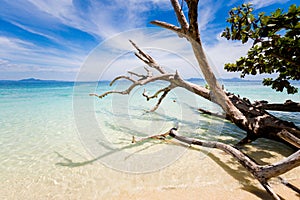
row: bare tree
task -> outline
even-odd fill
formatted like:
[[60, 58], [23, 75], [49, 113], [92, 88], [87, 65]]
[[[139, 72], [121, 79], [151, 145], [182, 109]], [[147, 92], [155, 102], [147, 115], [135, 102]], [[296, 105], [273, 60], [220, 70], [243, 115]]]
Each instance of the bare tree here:
[[[101, 95], [95, 94], [89, 94], [96, 97], [102, 98], [110, 94], [116, 93], [124, 95], [129, 94], [133, 88], [153, 82], [161, 80], [170, 83], [167, 87], [158, 90], [154, 95], [150, 96], [144, 91], [143, 96], [148, 100], [154, 98], [159, 97], [157, 104], [150, 111], [155, 111], [170, 91], [177, 87], [184, 88], [189, 91], [215, 103], [221, 106], [225, 114], [221, 116], [231, 121], [247, 133], [246, 137], [237, 144], [242, 145], [250, 142], [262, 137], [278, 141], [284, 143], [297, 150], [297, 151], [285, 159], [275, 164], [264, 166], [259, 165], [246, 155], [233, 146], [217, 142], [202, 141], [197, 139], [188, 138], [178, 135], [175, 128], [164, 134], [156, 136], [152, 136], [149, 138], [162, 138], [170, 136], [184, 143], [203, 146], [213, 148], [217, 148], [230, 154], [240, 162], [248, 171], [252, 173], [274, 199], [280, 199], [268, 184], [268, 180], [273, 177], [276, 177], [300, 165], [300, 129], [293, 123], [279, 119], [266, 111], [266, 109], [291, 110], [291, 106], [299, 110], [299, 104], [294, 102], [287, 103], [273, 106], [264, 102], [259, 102], [251, 103], [248, 99], [243, 99], [233, 94], [224, 91], [218, 82], [207, 60], [202, 44], [198, 26], [198, 0], [185, 0], [188, 8], [188, 21], [178, 1], [179, 0], [171, 0], [172, 5], [176, 14], [180, 27], [161, 21], [152, 21], [151, 23], [177, 33], [179, 37], [185, 38], [190, 43], [197, 61], [206, 81], [209, 86], [210, 90], [190, 82], [183, 80], [178, 72], [172, 73], [166, 72], [164, 68], [160, 66], [156, 60], [142, 50], [132, 41], [130, 41], [137, 51], [135, 55], [149, 67], [145, 67], [145, 74], [140, 74], [133, 72], [128, 72], [131, 76], [117, 76], [110, 84], [114, 84], [116, 80], [125, 79], [133, 83], [124, 91], [108, 91]], [[156, 70], [159, 75], [153, 75], [152, 70]], [[200, 110], [207, 113], [214, 114], [208, 111]], [[133, 142], [138, 142], [134, 137]]]

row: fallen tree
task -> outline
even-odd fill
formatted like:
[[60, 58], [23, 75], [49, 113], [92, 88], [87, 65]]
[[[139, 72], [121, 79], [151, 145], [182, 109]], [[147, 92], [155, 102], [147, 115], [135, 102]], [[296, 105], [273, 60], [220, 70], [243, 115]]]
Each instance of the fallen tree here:
[[[268, 184], [268, 180], [272, 177], [275, 177], [292, 169], [300, 165], [300, 130], [294, 123], [282, 120], [274, 116], [267, 111], [266, 103], [252, 103], [248, 100], [224, 91], [218, 82], [207, 60], [202, 44], [198, 27], [198, 0], [186, 0], [188, 11], [188, 20], [186, 19], [178, 0], [171, 0], [180, 27], [161, 21], [152, 21], [151, 23], [177, 33], [179, 37], [183, 37], [190, 43], [201, 70], [208, 85], [210, 90], [206, 88], [184, 80], [177, 71], [174, 73], [168, 73], [164, 68], [160, 66], [156, 60], [142, 50], [132, 41], [130, 41], [137, 51], [135, 55], [147, 65], [145, 68], [145, 74], [139, 74], [135, 72], [129, 72], [128, 76], [124, 75], [116, 77], [109, 85], [113, 85], [117, 80], [124, 79], [133, 83], [125, 90], [121, 91], [108, 91], [102, 94], [89, 94], [101, 98], [111, 94], [115, 94], [128, 95], [135, 87], [145, 85], [152, 82], [159, 81], [164, 81], [170, 84], [166, 87], [158, 90], [154, 95], [150, 96], [144, 91], [143, 96], [148, 100], [158, 97], [158, 103], [149, 111], [154, 112], [160, 105], [169, 92], [175, 88], [180, 87], [217, 104], [224, 110], [224, 116], [219, 116], [227, 119], [236, 125], [247, 133], [245, 138], [240, 141], [237, 145], [243, 145], [251, 142], [259, 138], [266, 138], [284, 143], [297, 150], [296, 152], [280, 162], [266, 166], [257, 165], [254, 161], [236, 148], [232, 146], [221, 143], [215, 142], [202, 141], [181, 136], [176, 133], [175, 129], [172, 129], [166, 134], [172, 137], [188, 144], [192, 144], [220, 149], [232, 155], [249, 171], [253, 174], [268, 192], [276, 199], [280, 199]], [[159, 75], [153, 75], [152, 70], [156, 70]], [[167, 136], [165, 135], [159, 135], [158, 138]], [[204, 112], [214, 114], [208, 111]]]

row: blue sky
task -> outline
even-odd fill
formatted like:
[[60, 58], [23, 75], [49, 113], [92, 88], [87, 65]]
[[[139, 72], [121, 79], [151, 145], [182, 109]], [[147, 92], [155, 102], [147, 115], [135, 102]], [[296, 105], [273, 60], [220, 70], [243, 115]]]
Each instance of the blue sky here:
[[[177, 22], [171, 6], [169, 0], [61, 0], [0, 0], [0, 79], [14, 80], [32, 77], [43, 79], [70, 80], [75, 80], [79, 71], [86, 61], [91, 51], [106, 41], [111, 41], [114, 35], [119, 35], [127, 31], [134, 30], [139, 33], [139, 28], [154, 27], [148, 22], [156, 19], [176, 24]], [[227, 73], [222, 69], [225, 62], [233, 61], [245, 53], [250, 44], [243, 45], [239, 43], [227, 41], [219, 36], [226, 25], [225, 19], [230, 8], [245, 2], [240, 0], [200, 0], [199, 13], [199, 20], [202, 39], [210, 59], [219, 72], [219, 76], [226, 78], [238, 77], [238, 74]], [[297, 4], [298, 0], [251, 0], [258, 13], [262, 11], [269, 12], [279, 7], [285, 10], [292, 4]], [[106, 51], [100, 55], [102, 62], [110, 52]], [[175, 39], [171, 38], [173, 42], [166, 42], [173, 50]], [[114, 77], [118, 72], [112, 71], [106, 78]], [[131, 34], [129, 39], [135, 40], [135, 34]], [[175, 38], [181, 40], [177, 46], [182, 45], [183, 39]], [[188, 78], [194, 74], [186, 73]], [[156, 33], [156, 39], [161, 37]], [[126, 37], [123, 42], [127, 43]], [[147, 40], [146, 35], [143, 40]], [[166, 61], [161, 61], [166, 65]]]

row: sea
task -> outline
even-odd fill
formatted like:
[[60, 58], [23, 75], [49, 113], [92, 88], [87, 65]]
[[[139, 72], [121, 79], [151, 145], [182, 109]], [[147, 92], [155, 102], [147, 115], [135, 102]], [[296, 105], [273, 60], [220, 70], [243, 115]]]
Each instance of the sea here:
[[[199, 107], [222, 115], [220, 107], [181, 88], [176, 88], [169, 93], [155, 112], [148, 112], [158, 103], [159, 97], [148, 100], [141, 94], [154, 95], [159, 89], [168, 86], [166, 82], [159, 82], [136, 88], [129, 95], [109, 94], [101, 99], [90, 94], [102, 94], [108, 91], [123, 91], [129, 86], [128, 82], [121, 81], [110, 87], [108, 81], [94, 82], [35, 81], [0, 81], [0, 199], [126, 199], [146, 190], [157, 191], [168, 191], [178, 188], [211, 187], [222, 183], [225, 190], [229, 191], [233, 188], [247, 190], [248, 179], [243, 178], [245, 172], [241, 174], [240, 178], [229, 176], [224, 167], [213, 159], [211, 150], [193, 150], [191, 147], [161, 136], [157, 139], [143, 139], [164, 133], [176, 126], [179, 134], [191, 137], [213, 141], [219, 141], [230, 144], [236, 143], [245, 136], [245, 132], [224, 119], [214, 117], [198, 112]], [[258, 81], [222, 80], [225, 90], [248, 99], [252, 102], [259, 100], [265, 100], [271, 103], [283, 103], [287, 100], [300, 101], [300, 94], [288, 95], [283, 92], [277, 92], [263, 85]], [[293, 151], [278, 143], [264, 139], [259, 139], [247, 147], [245, 152], [257, 157], [262, 164], [266, 164], [273, 159], [280, 159]], [[270, 113], [284, 120], [291, 121], [300, 127], [300, 113], [294, 112], [280, 112], [270, 111]], [[233, 178], [238, 181], [230, 188], [230, 183], [223, 183], [220, 175], [226, 180]], [[288, 175], [290, 180], [300, 180], [299, 175], [295, 172]], [[260, 189], [254, 190], [249, 185], [249, 194], [258, 196]], [[205, 85], [204, 80], [190, 80], [196, 84]], [[204, 169], [203, 174], [195, 175], [195, 170]], [[300, 89], [300, 82], [295, 82], [296, 86]], [[226, 161], [229, 165], [234, 161], [230, 159]], [[189, 169], [189, 173], [182, 171]], [[191, 156], [189, 152], [195, 152]]]

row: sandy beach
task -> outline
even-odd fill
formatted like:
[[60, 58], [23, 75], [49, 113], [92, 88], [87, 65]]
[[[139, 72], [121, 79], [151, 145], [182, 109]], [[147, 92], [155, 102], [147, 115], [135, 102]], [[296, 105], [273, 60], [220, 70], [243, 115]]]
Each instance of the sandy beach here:
[[[1, 181], [0, 185], [1, 189], [0, 195], [1, 199], [90, 199], [197, 199], [270, 199], [270, 197], [255, 179], [248, 172], [229, 156], [217, 150], [213, 150], [208, 154], [205, 148], [190, 148], [179, 159], [169, 166], [161, 170], [150, 173], [135, 174], [116, 171], [106, 167], [97, 161], [93, 163], [76, 167], [53, 165], [52, 169], [48, 171], [39, 170], [35, 172], [33, 171], [24, 170], [27, 174], [20, 172], [11, 173], [8, 180]], [[295, 200], [299, 199], [299, 195], [284, 186], [275, 178], [271, 183], [277, 193], [284, 199]], [[299, 188], [300, 186], [300, 169], [299, 167], [287, 173], [282, 176]], [[278, 159], [281, 157], [278, 153], [273, 155]], [[73, 156], [74, 162], [81, 158]], [[266, 162], [275, 158], [263, 159]]]

